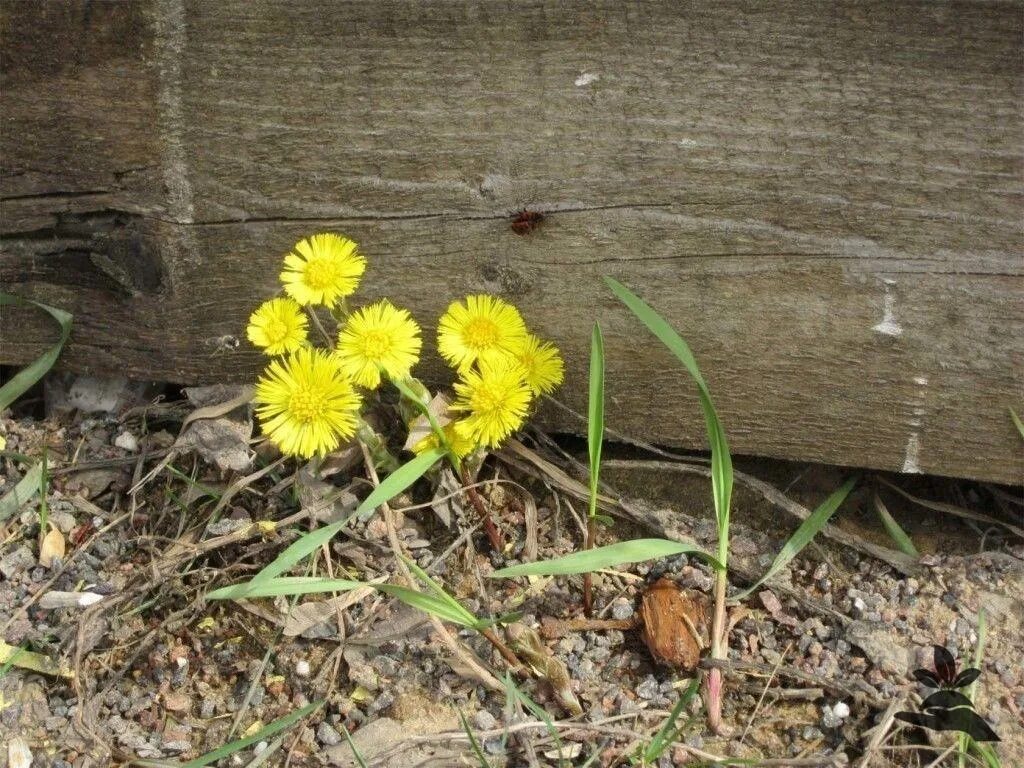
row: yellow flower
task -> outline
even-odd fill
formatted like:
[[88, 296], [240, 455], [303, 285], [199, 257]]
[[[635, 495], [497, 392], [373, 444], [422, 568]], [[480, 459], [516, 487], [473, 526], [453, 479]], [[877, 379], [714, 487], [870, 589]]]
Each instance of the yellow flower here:
[[480, 361], [479, 370], [471, 369], [463, 373], [463, 378], [454, 385], [457, 398], [449, 410], [468, 414], [455, 423], [455, 431], [464, 437], [486, 447], [495, 447], [503, 440], [521, 427], [525, 419], [531, 398], [529, 387], [525, 382], [523, 368], [513, 359], [506, 357]]
[[336, 448], [342, 439], [355, 435], [359, 413], [360, 399], [349, 380], [341, 371], [337, 360], [330, 353], [314, 348], [302, 348], [281, 359], [272, 361], [257, 382], [255, 393], [256, 412], [264, 431], [283, 453], [308, 458], [318, 454], [324, 454]]
[[527, 334], [525, 325], [517, 309], [499, 298], [488, 295], [472, 295], [467, 297], [464, 304], [458, 301], [453, 302], [440, 319], [438, 330], [438, 346], [440, 354], [462, 374], [466, 372], [475, 361], [482, 360], [492, 360], [517, 354], [524, 344]]
[[372, 389], [380, 385], [382, 371], [392, 379], [405, 377], [418, 360], [421, 345], [420, 328], [407, 310], [396, 308], [386, 298], [359, 310], [351, 314], [339, 336], [337, 351], [343, 372], [359, 385]]
[[323, 233], [299, 241], [290, 253], [285, 256], [284, 267], [280, 277], [287, 293], [301, 305], [318, 304], [333, 306], [340, 298], [353, 294], [366, 267], [366, 260], [357, 250], [357, 245], [354, 241], [332, 233]]
[[517, 360], [522, 366], [525, 372], [525, 381], [534, 397], [551, 392], [562, 383], [564, 376], [564, 365], [558, 349], [552, 344], [548, 342], [543, 342], [537, 337], [531, 334], [517, 356]]
[[[441, 428], [448, 442], [457, 457], [461, 459], [473, 452], [479, 446], [476, 442], [455, 429], [454, 423], [450, 423]], [[438, 437], [432, 431], [412, 447], [412, 451], [418, 455], [439, 446]]]
[[307, 344], [307, 318], [301, 307], [291, 298], [275, 298], [265, 302], [250, 316], [247, 331], [247, 338], [256, 346], [262, 348], [267, 355], [278, 355], [293, 351]]

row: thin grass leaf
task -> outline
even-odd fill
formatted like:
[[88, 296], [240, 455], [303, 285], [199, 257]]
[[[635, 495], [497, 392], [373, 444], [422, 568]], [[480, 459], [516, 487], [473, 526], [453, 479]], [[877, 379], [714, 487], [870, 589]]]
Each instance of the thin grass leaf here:
[[41, 468], [41, 473], [39, 485], [39, 494], [40, 498], [38, 515], [42, 532], [46, 531], [49, 518], [48, 500], [47, 500], [49, 480], [48, 463], [48, 452], [45, 448], [42, 453]]
[[43, 467], [41, 462], [32, 466], [19, 481], [14, 488], [0, 499], [0, 522], [17, 512], [21, 506], [33, 498], [40, 491], [43, 472]]
[[463, 712], [459, 709], [459, 715], [462, 726], [468, 737], [472, 748], [480, 764], [481, 768], [491, 768], [490, 764], [485, 755]]
[[[559, 731], [554, 725], [553, 720], [546, 710], [541, 707], [516, 685], [509, 672], [505, 673], [504, 683], [510, 697], [517, 700], [539, 719], [544, 722], [549, 734], [555, 742], [560, 756], [562, 753], [562, 742]], [[560, 758], [559, 762], [560, 766], [565, 761]]]
[[856, 485], [858, 478], [853, 476], [835, 491], [805, 519], [784, 545], [765, 574], [749, 588], [734, 596], [733, 601], [742, 600], [788, 565], [793, 559], [814, 537], [826, 524]]
[[595, 323], [592, 332], [589, 378], [588, 422], [589, 484], [590, 493], [589, 504], [589, 515], [594, 518], [597, 508], [596, 503], [597, 499], [604, 429], [604, 400], [605, 366], [603, 337], [599, 323]]
[[372, 586], [377, 590], [396, 598], [410, 606], [447, 621], [469, 628], [475, 628], [480, 623], [475, 616], [450, 598], [441, 598], [406, 587], [392, 584], [378, 584]]
[[453, 605], [451, 601], [405, 587], [392, 584], [375, 584], [373, 588], [390, 595], [412, 607], [416, 608], [439, 618], [468, 628], [475, 629], [479, 623], [475, 616], [460, 605]]
[[[612, 291], [633, 313], [676, 357], [683, 365], [697, 384], [700, 403], [704, 416], [711, 452], [713, 493], [720, 538], [728, 532], [729, 515], [733, 485], [733, 468], [727, 440], [714, 406], [710, 392], [689, 346], [679, 335], [655, 310], [613, 278], [605, 276], [604, 280]], [[720, 541], [719, 553], [720, 557], [727, 553], [727, 547]]]
[[567, 575], [591, 572], [628, 563], [633, 563], [681, 554], [693, 555], [703, 559], [716, 568], [721, 568], [721, 564], [710, 555], [689, 544], [663, 539], [637, 539], [573, 553], [561, 557], [503, 568], [488, 574], [489, 578], [507, 578], [521, 576]]
[[27, 650], [23, 647], [16, 647], [8, 644], [0, 638], [0, 664], [9, 665], [47, 675], [58, 677], [72, 678], [75, 673], [67, 666], [56, 662], [40, 653]]
[[442, 585], [436, 581], [424, 570], [408, 557], [401, 555], [411, 573], [432, 592], [433, 596], [450, 607], [453, 612], [462, 616], [466, 626], [472, 627], [476, 629], [482, 629], [497, 623], [499, 619], [482, 621], [469, 611], [453, 596], [446, 592]]
[[675, 724], [685, 707], [697, 692], [700, 682], [699, 678], [694, 678], [681, 695], [679, 700], [659, 730], [651, 740], [643, 753], [644, 764], [651, 764], [656, 763], [665, 750], [677, 740], [680, 730], [675, 728]]
[[382, 481], [360, 505], [349, 515], [343, 519], [302, 536], [287, 548], [273, 561], [252, 578], [248, 584], [251, 588], [268, 581], [290, 570], [307, 556], [329, 541], [354, 517], [362, 518], [409, 487], [424, 474], [446, 454], [443, 449], [437, 448], [425, 452], [403, 465]]
[[1014, 409], [1011, 407], [1009, 410], [1011, 418], [1022, 438], [1024, 438], [1024, 424]]
[[340, 724], [349, 746], [353, 753], [355, 759], [360, 767], [361, 768], [369, 768], [363, 756], [352, 738], [350, 733], [343, 723]]
[[12, 650], [0, 667], [0, 678], [7, 674], [17, 658], [23, 653], [27, 651], [27, 645], [24, 644]]
[[72, 319], [72, 315], [66, 311], [28, 299], [23, 299], [0, 291], [0, 306], [8, 305], [39, 308], [50, 314], [60, 326], [61, 332], [59, 340], [38, 358], [9, 379], [0, 389], [0, 411], [6, 408], [41, 379], [52, 367], [57, 360], [70, 334]]
[[[292, 726], [322, 706], [324, 702], [320, 701], [311, 703], [302, 708], [268, 724], [252, 735], [232, 742], [222, 746], [194, 760], [177, 765], [181, 768], [201, 768], [231, 755]], [[138, 761], [137, 765], [166, 765], [163, 761], [156, 762]]]
[[894, 542], [899, 550], [908, 555], [915, 558], [919, 558], [919, 553], [909, 536], [902, 528], [891, 514], [877, 493], [873, 498], [875, 508], [879, 518], [890, 537]]
[[278, 577], [252, 586], [251, 582], [225, 587], [212, 591], [205, 596], [207, 600], [217, 600], [270, 597], [300, 595], [313, 593], [350, 591], [367, 586], [374, 586], [363, 582], [344, 579], [335, 579], [316, 577]]
[[435, 596], [441, 599], [447, 599], [458, 605], [458, 602], [444, 590], [443, 586], [435, 580], [413, 560], [401, 553], [400, 556], [406, 564], [412, 574], [423, 584], [428, 587]]

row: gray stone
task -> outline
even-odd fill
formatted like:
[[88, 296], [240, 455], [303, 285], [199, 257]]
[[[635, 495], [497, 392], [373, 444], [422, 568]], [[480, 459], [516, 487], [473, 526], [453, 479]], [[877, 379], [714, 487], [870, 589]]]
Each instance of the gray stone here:
[[343, 737], [335, 728], [325, 721], [323, 721], [317, 726], [316, 733], [316, 737], [318, 741], [326, 746], [334, 746], [340, 744]]
[[614, 620], [629, 620], [634, 614], [634, 607], [631, 601], [619, 598], [613, 603], [611, 613]]
[[496, 726], [498, 721], [490, 712], [485, 709], [481, 709], [474, 714], [473, 721], [475, 727], [482, 731], [493, 730]]

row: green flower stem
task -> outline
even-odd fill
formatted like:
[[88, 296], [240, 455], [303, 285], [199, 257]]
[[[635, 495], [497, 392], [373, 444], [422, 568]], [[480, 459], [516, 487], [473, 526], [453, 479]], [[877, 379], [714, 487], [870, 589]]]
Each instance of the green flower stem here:
[[335, 341], [326, 330], [317, 315], [313, 306], [307, 306], [306, 308], [307, 314], [311, 319], [313, 323], [320, 333], [328, 346], [329, 349], [333, 349], [335, 345]]
[[406, 399], [413, 403], [422, 414], [426, 417], [431, 428], [438, 440], [440, 445], [447, 453], [457, 474], [461, 475], [462, 471], [461, 461], [455, 453], [435, 415], [429, 410], [429, 405], [424, 403], [421, 398], [417, 396], [411, 387], [409, 380], [396, 378], [391, 381]]

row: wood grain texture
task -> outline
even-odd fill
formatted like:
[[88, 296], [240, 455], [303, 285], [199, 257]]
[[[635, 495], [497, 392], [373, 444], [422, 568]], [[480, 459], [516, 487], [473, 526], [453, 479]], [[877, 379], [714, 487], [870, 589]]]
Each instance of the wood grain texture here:
[[[697, 353], [736, 452], [1021, 482], [1024, 456], [1006, 409], [1024, 398], [1024, 268], [1022, 264], [1022, 16], [1020, 3], [604, 3], [189, 2], [156, 0], [118, 4], [10, 5], [2, 13], [1, 276], [7, 289], [73, 310], [76, 324], [62, 363], [72, 369], [187, 382], [250, 378], [261, 360], [244, 342], [244, 320], [256, 302], [273, 293], [280, 255], [299, 237], [319, 230], [341, 230], [360, 241], [371, 260], [364, 296], [390, 295], [429, 327], [450, 299], [470, 291], [500, 292], [521, 306], [531, 325], [564, 347], [570, 371], [564, 399], [583, 412], [590, 324], [600, 318], [607, 338], [609, 426], [656, 441], [700, 447], [704, 435], [691, 385], [600, 284], [605, 273], [629, 285], [672, 320]], [[44, 319], [4, 312], [0, 361], [28, 361], [53, 336]], [[511, 231], [510, 214], [524, 205], [549, 212], [541, 227], [525, 237]], [[549, 426], [581, 428], [556, 411], [546, 411]], [[53, 56], [55, 39], [70, 53]]]

